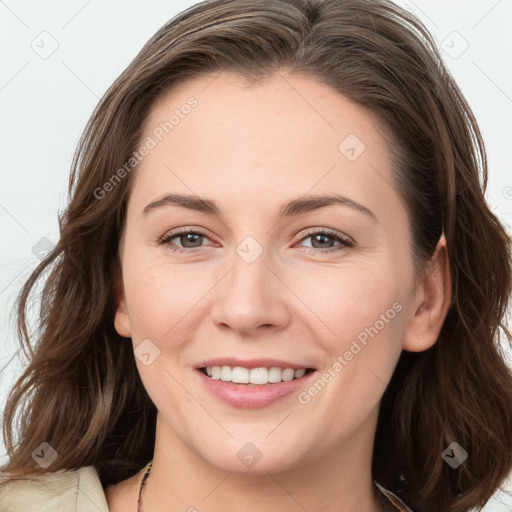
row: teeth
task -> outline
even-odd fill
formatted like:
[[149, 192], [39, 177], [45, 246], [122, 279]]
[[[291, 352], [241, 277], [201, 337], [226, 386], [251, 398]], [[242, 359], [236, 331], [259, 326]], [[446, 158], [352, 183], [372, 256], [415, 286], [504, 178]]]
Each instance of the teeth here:
[[301, 369], [295, 370], [290, 368], [282, 369], [277, 367], [265, 368], [257, 368], [249, 369], [242, 367], [216, 366], [206, 367], [206, 373], [213, 379], [242, 384], [247, 384], [264, 385], [270, 383], [278, 383], [282, 381], [289, 381], [303, 377], [306, 373], [306, 369]]
[[250, 374], [249, 370], [245, 368], [240, 367], [236, 367], [232, 369], [229, 367], [223, 367], [223, 372], [223, 376], [230, 376], [230, 378], [223, 378], [223, 380], [230, 380], [235, 383], [248, 383]]

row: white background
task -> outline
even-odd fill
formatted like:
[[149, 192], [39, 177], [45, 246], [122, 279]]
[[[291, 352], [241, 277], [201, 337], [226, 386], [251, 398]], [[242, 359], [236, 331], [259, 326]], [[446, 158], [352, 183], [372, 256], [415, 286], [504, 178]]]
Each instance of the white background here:
[[[1, 45], [0, 66], [0, 138], [1, 142], [0, 185], [0, 223], [2, 246], [0, 260], [0, 367], [4, 366], [15, 351], [14, 320], [10, 315], [13, 301], [23, 282], [39, 261], [32, 248], [44, 237], [56, 243], [59, 237], [57, 216], [67, 203], [67, 188], [71, 160], [80, 135], [99, 98], [133, 58], [150, 36], [170, 18], [196, 2], [192, 1], [123, 1], [79, 0], [34, 2], [26, 0], [0, 0]], [[474, 112], [482, 130], [488, 153], [490, 175], [487, 198], [492, 208], [506, 225], [510, 226], [512, 211], [512, 175], [509, 168], [512, 157], [512, 33], [512, 0], [444, 1], [409, 0], [396, 2], [417, 14], [434, 36], [442, 50], [443, 56]], [[8, 391], [21, 368], [14, 360], [0, 375], [0, 411], [2, 411]], [[511, 499], [501, 494], [483, 510], [490, 512], [512, 511]], [[5, 447], [0, 439], [0, 462], [5, 462]], [[43, 54], [53, 48], [57, 48], [50, 56]]]

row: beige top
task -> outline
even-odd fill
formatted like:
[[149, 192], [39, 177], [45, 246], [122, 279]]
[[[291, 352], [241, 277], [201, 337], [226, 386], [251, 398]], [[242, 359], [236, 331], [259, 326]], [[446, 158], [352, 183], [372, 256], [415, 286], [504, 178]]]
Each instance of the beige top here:
[[[0, 473], [0, 512], [109, 512], [104, 490], [95, 467], [92, 465], [83, 467], [75, 471], [68, 471], [64, 470], [34, 477], [36, 481], [22, 481], [1, 483], [3, 477]], [[401, 502], [396, 496], [376, 483], [379, 488], [395, 506], [397, 511], [408, 512], [413, 512]]]

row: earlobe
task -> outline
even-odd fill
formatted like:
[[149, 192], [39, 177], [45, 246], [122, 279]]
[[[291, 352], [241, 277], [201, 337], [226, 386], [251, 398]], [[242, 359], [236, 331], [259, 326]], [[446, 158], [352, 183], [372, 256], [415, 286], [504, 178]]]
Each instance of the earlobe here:
[[131, 332], [129, 318], [125, 300], [122, 300], [118, 305], [115, 315], [114, 321], [114, 325], [116, 330], [120, 336], [127, 337], [131, 337]]
[[114, 320], [114, 325], [117, 332], [120, 336], [125, 337], [131, 337], [131, 331], [129, 318], [125, 295], [124, 292], [124, 287], [121, 279], [118, 279], [116, 283], [116, 298], [117, 306], [115, 315]]
[[429, 349], [436, 343], [451, 303], [451, 282], [448, 253], [445, 236], [442, 235], [437, 245], [431, 260], [428, 265], [427, 273], [423, 281], [417, 288], [413, 302], [412, 316], [407, 324], [402, 345], [404, 350], [415, 352], [419, 352]]

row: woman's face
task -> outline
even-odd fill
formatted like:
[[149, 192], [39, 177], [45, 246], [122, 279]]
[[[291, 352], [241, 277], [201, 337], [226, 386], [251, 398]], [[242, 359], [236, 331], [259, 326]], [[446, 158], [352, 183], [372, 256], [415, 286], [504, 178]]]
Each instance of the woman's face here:
[[[397, 362], [409, 324], [418, 303], [410, 244], [411, 235], [406, 209], [395, 188], [384, 139], [378, 132], [378, 118], [326, 86], [310, 79], [279, 73], [261, 84], [249, 87], [228, 73], [194, 79], [173, 90], [156, 105], [146, 123], [142, 142], [148, 148], [134, 174], [121, 250], [123, 290], [115, 320], [117, 332], [132, 339], [141, 378], [160, 415], [157, 442], [184, 449], [216, 467], [231, 471], [278, 471], [342, 451], [359, 456], [361, 446], [371, 455], [379, 402]], [[236, 371], [211, 369], [213, 379], [200, 369], [207, 366], [239, 367]], [[253, 385], [229, 382], [251, 378]], [[301, 378], [301, 369], [315, 369]], [[286, 382], [255, 383], [270, 379]]]

